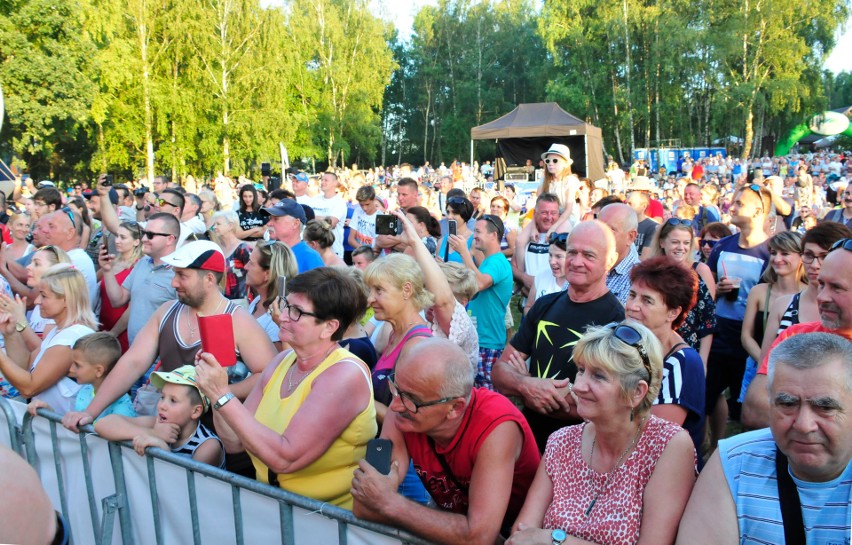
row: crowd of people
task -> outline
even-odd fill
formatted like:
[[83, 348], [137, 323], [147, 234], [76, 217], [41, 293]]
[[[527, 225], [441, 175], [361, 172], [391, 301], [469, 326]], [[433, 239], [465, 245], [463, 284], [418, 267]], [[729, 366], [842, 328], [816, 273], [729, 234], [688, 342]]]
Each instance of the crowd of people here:
[[[74, 431], [90, 423], [106, 439], [132, 441], [137, 452], [161, 448], [353, 511], [360, 518], [396, 526], [436, 543], [597, 544], [848, 542], [852, 517], [852, 419], [852, 186], [852, 155], [824, 152], [748, 162], [717, 157], [679, 160], [678, 172], [651, 175], [641, 163], [626, 171], [610, 164], [606, 178], [594, 181], [573, 174], [570, 149], [557, 142], [528, 167], [542, 182], [531, 194], [494, 180], [491, 164], [322, 172], [287, 171], [282, 185], [219, 177], [209, 183], [160, 177], [114, 185], [109, 175], [61, 190], [52, 182], [20, 182], [11, 195], [0, 194], [3, 243], [0, 247], [0, 395], [61, 414], [63, 425]], [[206, 333], [221, 318], [231, 326]]]

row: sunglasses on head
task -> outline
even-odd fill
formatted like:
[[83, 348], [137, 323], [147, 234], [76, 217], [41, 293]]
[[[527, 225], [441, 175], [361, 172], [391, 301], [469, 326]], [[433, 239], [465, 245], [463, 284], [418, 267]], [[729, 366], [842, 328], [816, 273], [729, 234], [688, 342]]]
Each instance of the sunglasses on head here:
[[569, 236], [569, 233], [557, 233], [555, 232], [550, 234], [548, 241], [549, 244], [560, 243], [563, 245], [565, 245]]
[[61, 207], [61, 211], [67, 214], [71, 222], [73, 227], [76, 229], [76, 222], [74, 218], [74, 214], [70, 207], [66, 206], [62, 208]]
[[644, 366], [649, 376], [649, 384], [653, 377], [650, 361], [648, 354], [641, 342], [642, 338], [638, 330], [628, 325], [613, 323], [607, 326], [613, 329], [614, 335], [618, 340], [636, 349], [641, 357]]
[[830, 253], [837, 249], [841, 248], [848, 251], [852, 251], [852, 238], [847, 238], [845, 239], [841, 239], [835, 242], [830, 248], [829, 253]]
[[674, 217], [666, 220], [666, 225], [692, 227], [693, 225], [693, 221], [688, 219], [682, 219]]
[[761, 190], [761, 186], [754, 184], [750, 184], [742, 187], [745, 189], [748, 189], [756, 193], [760, 201], [761, 205], [761, 211], [765, 211], [762, 194]]

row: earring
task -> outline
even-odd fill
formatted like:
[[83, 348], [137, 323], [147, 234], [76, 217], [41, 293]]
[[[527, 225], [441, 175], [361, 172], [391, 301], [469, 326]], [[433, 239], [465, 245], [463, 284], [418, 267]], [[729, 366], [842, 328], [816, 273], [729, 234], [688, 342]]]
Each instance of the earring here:
[[630, 417], [630, 422], [633, 422], [635, 417], [635, 408], [631, 408]]

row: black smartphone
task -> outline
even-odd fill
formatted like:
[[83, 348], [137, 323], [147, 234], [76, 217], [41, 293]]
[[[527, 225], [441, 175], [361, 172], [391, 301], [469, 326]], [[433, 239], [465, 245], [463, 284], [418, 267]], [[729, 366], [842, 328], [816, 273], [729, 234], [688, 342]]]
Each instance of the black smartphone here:
[[104, 174], [102, 179], [101, 184], [105, 186], [112, 186], [114, 181], [113, 175], [109, 174]]
[[285, 298], [286, 290], [286, 276], [278, 276], [277, 282], [278, 292], [278, 296], [281, 301]]
[[108, 252], [108, 254], [116, 256], [118, 254], [116, 246], [115, 235], [106, 232], [105, 237], [106, 245]]
[[401, 234], [403, 229], [402, 224], [396, 216], [388, 214], [381, 214], [376, 217], [376, 235], [389, 235], [396, 236]]
[[448, 220], [448, 234], [451, 235], [457, 235], [457, 225], [456, 220]]
[[369, 439], [367, 446], [367, 450], [365, 458], [368, 463], [373, 466], [376, 470], [385, 475], [389, 475], [391, 466], [392, 444], [391, 440], [380, 438]]

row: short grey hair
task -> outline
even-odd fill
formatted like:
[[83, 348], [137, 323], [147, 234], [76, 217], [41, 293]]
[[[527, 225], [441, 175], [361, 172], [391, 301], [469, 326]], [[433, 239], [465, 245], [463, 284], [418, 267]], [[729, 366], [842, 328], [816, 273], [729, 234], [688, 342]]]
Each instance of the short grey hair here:
[[238, 215], [235, 211], [231, 210], [224, 210], [213, 213], [212, 220], [215, 223], [216, 220], [221, 219], [231, 225], [239, 225], [239, 219]]
[[772, 349], [768, 358], [768, 389], [772, 387], [776, 370], [779, 363], [801, 370], [815, 368], [839, 359], [845, 368], [846, 374], [845, 384], [847, 391], [852, 392], [852, 342], [842, 336], [830, 333], [818, 332], [790, 336]]
[[[404, 350], [401, 359], [409, 360], [413, 358], [426, 358], [443, 366], [443, 375], [437, 395], [442, 398], [448, 398], [463, 397], [469, 400], [474, 384], [474, 378], [475, 372], [468, 357], [457, 344], [447, 339], [438, 337], [431, 337], [420, 342], [408, 349]], [[438, 372], [437, 367], [433, 370], [429, 374]]]

